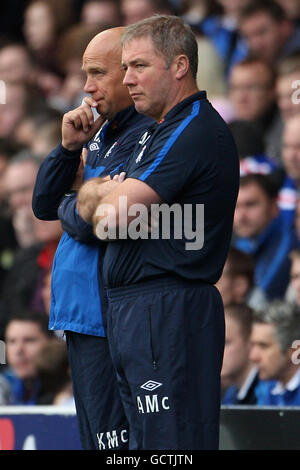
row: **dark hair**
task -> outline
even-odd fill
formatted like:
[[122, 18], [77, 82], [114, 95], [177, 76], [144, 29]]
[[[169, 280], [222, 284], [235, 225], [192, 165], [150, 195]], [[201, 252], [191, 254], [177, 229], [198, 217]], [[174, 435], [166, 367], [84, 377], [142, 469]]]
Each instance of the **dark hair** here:
[[36, 313], [36, 312], [28, 310], [19, 310], [21, 311], [16, 311], [10, 314], [7, 320], [5, 329], [7, 329], [8, 325], [12, 323], [13, 321], [30, 322], [36, 323], [40, 328], [43, 333], [47, 336], [52, 337], [54, 333], [48, 330], [49, 317], [45, 314]]
[[264, 136], [261, 127], [255, 123], [250, 121], [240, 120], [233, 120], [228, 125], [232, 133], [238, 150], [239, 158], [242, 159], [251, 156], [259, 155], [264, 153], [265, 149]]
[[254, 312], [252, 308], [245, 304], [229, 304], [225, 309], [225, 322], [226, 320], [226, 316], [229, 316], [239, 323], [241, 333], [244, 339], [248, 339], [250, 337], [251, 333], [253, 318]]
[[300, 44], [299, 46], [299, 50], [296, 51], [285, 57], [279, 61], [277, 68], [277, 78], [296, 73], [300, 73]]
[[249, 56], [243, 59], [237, 63], [235, 64], [234, 68], [251, 66], [254, 65], [259, 65], [263, 66], [270, 76], [270, 84], [275, 87], [276, 79], [276, 69], [271, 64], [260, 58], [254, 55], [249, 55]]
[[274, 330], [274, 335], [280, 346], [283, 353], [284, 353], [291, 347], [294, 340], [298, 340], [300, 336], [300, 307], [295, 303], [290, 303], [280, 300], [276, 300], [269, 304], [267, 308], [261, 311], [255, 311], [254, 314], [253, 322], [263, 324], [268, 324], [273, 326]]
[[250, 17], [262, 12], [268, 14], [274, 21], [279, 23], [283, 21], [287, 18], [285, 11], [279, 3], [275, 1], [271, 0], [251, 0], [251, 2], [243, 8], [240, 14], [240, 21], [246, 20]]
[[127, 27], [122, 37], [122, 44], [129, 42], [133, 39], [143, 37], [150, 37], [154, 45], [156, 51], [164, 56], [168, 68], [176, 56], [180, 54], [185, 54], [188, 58], [190, 63], [190, 67], [193, 77], [196, 78], [198, 67], [198, 45], [194, 34], [191, 29], [181, 18], [170, 15], [156, 15], [147, 18]]
[[254, 174], [248, 174], [240, 178], [240, 187], [244, 187], [250, 184], [257, 184], [264, 192], [270, 199], [276, 199], [278, 195], [279, 188], [275, 181], [270, 175], [260, 174], [252, 173]]
[[254, 273], [255, 267], [253, 258], [249, 255], [247, 253], [243, 252], [232, 246], [231, 246], [229, 250], [228, 255], [226, 261], [226, 272], [231, 276], [243, 276], [247, 278], [250, 287], [252, 287], [254, 282]]
[[2, 138], [0, 138], [0, 155], [6, 157], [8, 160], [18, 153], [22, 150], [23, 150], [23, 146], [14, 141], [8, 139]]

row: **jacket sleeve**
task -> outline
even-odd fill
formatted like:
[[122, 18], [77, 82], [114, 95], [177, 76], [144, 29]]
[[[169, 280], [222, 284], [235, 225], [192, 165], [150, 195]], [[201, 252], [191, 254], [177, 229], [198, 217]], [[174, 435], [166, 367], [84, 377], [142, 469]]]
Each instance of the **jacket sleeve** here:
[[70, 190], [77, 172], [80, 162], [81, 149], [73, 152], [64, 149], [61, 144], [49, 154], [40, 166], [37, 177], [34, 189], [32, 205], [33, 211], [36, 217], [43, 220], [55, 220], [59, 219], [57, 211], [64, 194]]
[[94, 241], [99, 241], [93, 233], [93, 226], [85, 222], [80, 216], [76, 208], [76, 203], [77, 197], [76, 193], [66, 196], [64, 196], [58, 209], [58, 216], [62, 224], [63, 230], [67, 232], [69, 236], [70, 236], [77, 241], [84, 243], [90, 243]]

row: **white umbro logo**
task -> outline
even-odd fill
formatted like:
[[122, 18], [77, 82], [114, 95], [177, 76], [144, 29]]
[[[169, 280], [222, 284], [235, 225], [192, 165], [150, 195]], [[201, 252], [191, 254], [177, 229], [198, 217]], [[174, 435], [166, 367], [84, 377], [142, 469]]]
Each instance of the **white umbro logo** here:
[[99, 149], [99, 148], [98, 144], [94, 142], [95, 143], [92, 143], [89, 147], [90, 151], [100, 150]]
[[104, 157], [104, 159], [110, 156], [110, 155], [115, 147], [116, 146], [118, 145], [118, 142], [115, 142], [110, 148], [107, 152]]
[[148, 136], [148, 132], [145, 132], [141, 138], [139, 142], [139, 144], [143, 145], [150, 139], [151, 135], [150, 133]]
[[162, 385], [162, 383], [159, 383], [152, 380], [149, 380], [140, 387], [140, 388], [144, 389], [148, 391], [152, 391], [156, 389]]
[[136, 159], [136, 163], [139, 163], [140, 162], [146, 148], [146, 144], [141, 151]]

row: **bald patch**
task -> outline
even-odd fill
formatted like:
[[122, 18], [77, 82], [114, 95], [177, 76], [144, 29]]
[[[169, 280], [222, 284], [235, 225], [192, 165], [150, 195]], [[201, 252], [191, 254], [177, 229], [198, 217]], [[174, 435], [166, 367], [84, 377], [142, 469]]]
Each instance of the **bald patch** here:
[[90, 58], [97, 58], [100, 54], [103, 55], [109, 54], [116, 60], [121, 61], [122, 48], [121, 43], [121, 37], [126, 27], [116, 27], [118, 28], [113, 28], [103, 31], [98, 34], [91, 40], [86, 49], [83, 56], [83, 62]]

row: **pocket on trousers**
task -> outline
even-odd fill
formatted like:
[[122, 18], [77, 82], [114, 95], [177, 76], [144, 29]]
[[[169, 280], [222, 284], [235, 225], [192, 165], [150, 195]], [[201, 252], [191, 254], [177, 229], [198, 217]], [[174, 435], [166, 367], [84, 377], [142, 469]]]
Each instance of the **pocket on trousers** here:
[[154, 370], [157, 370], [159, 365], [159, 318], [160, 312], [154, 312], [152, 307], [151, 305], [148, 307], [149, 321], [150, 347], [151, 349], [152, 365]]

